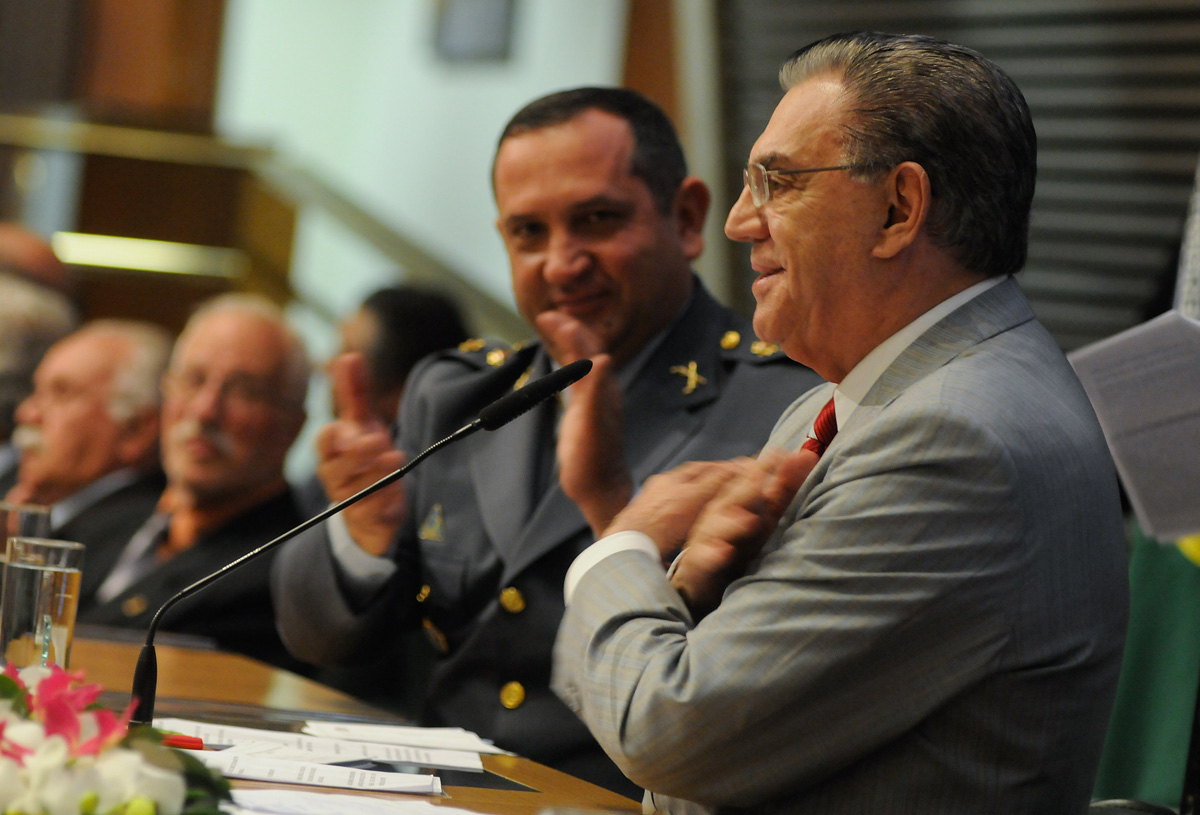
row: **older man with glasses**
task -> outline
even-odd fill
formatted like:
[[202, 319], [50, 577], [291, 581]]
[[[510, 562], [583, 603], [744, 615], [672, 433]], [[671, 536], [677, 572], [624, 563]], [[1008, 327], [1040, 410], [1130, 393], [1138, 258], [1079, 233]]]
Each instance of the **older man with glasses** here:
[[[1012, 275], [1023, 266], [1036, 168], [1036, 141], [1028, 109], [1012, 79], [974, 51], [930, 38], [860, 32], [829, 37], [797, 52], [780, 71], [785, 94], [752, 150], [745, 189], [727, 218], [726, 234], [752, 245], [756, 332], [833, 383], [801, 397], [782, 415], [763, 458], [694, 465], [652, 479], [567, 575], [567, 609], [556, 646], [554, 687], [626, 773], [649, 790], [657, 812], [741, 811], [815, 813], [1079, 813], [1086, 810], [1119, 671], [1127, 605], [1124, 541], [1113, 464], [1086, 395], [1056, 344], [1037, 321]], [[682, 545], [669, 573], [662, 563]]]
[[[126, 543], [90, 607], [79, 609], [80, 622], [145, 630], [157, 609], [177, 591], [300, 523], [301, 517], [283, 471], [285, 457], [303, 424], [309, 365], [304, 347], [277, 307], [259, 296], [223, 295], [203, 305], [190, 319], [175, 346], [164, 380], [162, 415], [162, 463], [168, 482], [155, 511]], [[287, 656], [276, 632], [267, 582], [272, 554], [253, 560], [200, 593], [177, 604], [162, 618], [162, 630], [210, 638], [223, 648], [289, 667], [297, 664]]]

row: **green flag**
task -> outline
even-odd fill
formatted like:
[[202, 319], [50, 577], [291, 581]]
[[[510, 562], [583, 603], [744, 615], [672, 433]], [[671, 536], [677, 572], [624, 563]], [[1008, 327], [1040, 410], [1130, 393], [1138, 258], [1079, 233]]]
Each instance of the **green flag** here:
[[1129, 628], [1117, 697], [1094, 791], [1096, 799], [1129, 798], [1177, 808], [1180, 804], [1185, 767], [1200, 676], [1200, 537], [1185, 538], [1176, 545], [1164, 545], [1135, 530], [1130, 551], [1131, 602]]

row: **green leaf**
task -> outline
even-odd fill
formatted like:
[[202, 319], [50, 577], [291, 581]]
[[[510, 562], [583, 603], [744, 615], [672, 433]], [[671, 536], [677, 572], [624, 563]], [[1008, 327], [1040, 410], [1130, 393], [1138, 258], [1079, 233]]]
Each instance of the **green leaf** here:
[[28, 700], [28, 692], [24, 689], [11, 677], [0, 673], [0, 700], [9, 700], [12, 704], [12, 711], [23, 718], [28, 718], [29, 713]]

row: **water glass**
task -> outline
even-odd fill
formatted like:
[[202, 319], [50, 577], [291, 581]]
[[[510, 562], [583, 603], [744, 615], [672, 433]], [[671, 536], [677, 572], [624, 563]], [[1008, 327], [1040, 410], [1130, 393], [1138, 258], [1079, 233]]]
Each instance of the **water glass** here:
[[13, 536], [9, 538], [0, 609], [0, 659], [19, 668], [32, 665], [68, 667], [79, 594], [84, 547], [81, 543], [38, 538]]
[[0, 500], [0, 537], [6, 539], [12, 536], [48, 538], [50, 527], [50, 507], [32, 504], [18, 504]]

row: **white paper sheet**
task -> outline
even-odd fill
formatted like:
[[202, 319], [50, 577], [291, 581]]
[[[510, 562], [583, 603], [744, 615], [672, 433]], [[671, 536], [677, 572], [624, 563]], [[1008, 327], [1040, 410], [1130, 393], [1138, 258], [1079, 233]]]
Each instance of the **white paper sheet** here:
[[392, 745], [304, 735], [295, 733], [211, 724], [176, 718], [154, 719], [154, 726], [160, 729], [202, 738], [206, 746], [221, 746], [240, 745], [247, 742], [272, 743], [280, 747], [272, 757], [291, 760], [301, 760], [318, 763], [339, 763], [366, 759], [425, 767], [482, 771], [482, 764], [478, 753], [462, 750], [433, 749], [400, 745]]
[[424, 800], [393, 798], [376, 798], [343, 794], [289, 789], [234, 789], [232, 793], [237, 812], [268, 813], [272, 815], [344, 815], [349, 812], [355, 815], [458, 815], [469, 811], [459, 808], [436, 805]]
[[1091, 399], [1137, 519], [1146, 533], [1166, 542], [1200, 531], [1200, 504], [1195, 487], [1200, 481], [1200, 323], [1171, 310], [1153, 320], [1069, 354], [1069, 358]]
[[467, 750], [479, 753], [502, 754], [507, 752], [484, 740], [474, 733], [460, 728], [434, 728], [371, 724], [336, 723], [308, 721], [303, 728], [303, 732], [315, 736], [375, 743], [455, 750]]
[[440, 795], [442, 791], [440, 780], [436, 776], [389, 772], [377, 772], [309, 762], [300, 762], [263, 758], [253, 755], [238, 755], [235, 750], [201, 750], [189, 752], [208, 767], [229, 777], [278, 783], [289, 783], [353, 789], [398, 792], [427, 795]]

